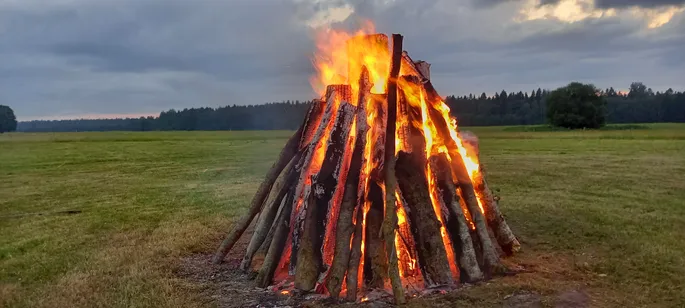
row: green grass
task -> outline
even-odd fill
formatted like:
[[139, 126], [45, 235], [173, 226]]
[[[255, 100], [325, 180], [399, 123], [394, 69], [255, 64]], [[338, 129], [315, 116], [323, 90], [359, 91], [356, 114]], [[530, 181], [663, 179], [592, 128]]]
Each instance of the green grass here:
[[[34, 134], [0, 134], [0, 307], [207, 307], [207, 301], [199, 297], [199, 287], [173, 274], [182, 257], [193, 253], [212, 253], [225, 231], [244, 209], [290, 132], [170, 132], [114, 133]], [[533, 273], [503, 278], [446, 300], [481, 306], [494, 303], [515, 290], [525, 289], [548, 295], [570, 288], [583, 288], [593, 297], [593, 306], [684, 306], [685, 298], [685, 174], [685, 125], [659, 124], [643, 129], [545, 132], [517, 131], [504, 127], [473, 128], [481, 140], [481, 152], [491, 186], [502, 199], [500, 203], [507, 220], [524, 243], [524, 251], [512, 260], [533, 269]], [[82, 211], [73, 215], [62, 212], [69, 210]]]

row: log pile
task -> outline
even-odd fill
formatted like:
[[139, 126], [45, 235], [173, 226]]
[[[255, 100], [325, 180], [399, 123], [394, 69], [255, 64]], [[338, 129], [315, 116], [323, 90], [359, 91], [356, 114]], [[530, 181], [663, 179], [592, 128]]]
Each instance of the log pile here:
[[301, 126], [286, 144], [254, 196], [246, 215], [235, 223], [213, 258], [213, 263], [220, 263], [251, 224], [255, 226], [240, 265], [240, 270], [257, 272], [256, 285], [324, 294], [336, 299], [361, 300], [370, 290], [387, 290], [398, 304], [404, 302], [411, 292], [423, 289], [453, 287], [461, 283], [473, 283], [490, 278], [506, 270], [500, 261], [501, 256], [513, 254], [520, 249], [520, 244], [507, 224], [486, 181], [475, 136], [458, 132], [446, 106], [430, 82], [430, 63], [412, 60], [402, 48], [403, 38], [397, 34], [392, 35], [392, 43], [383, 33], [355, 37], [347, 43], [348, 57], [364, 57], [364, 50], [373, 50], [377, 59], [371, 62], [349, 60], [348, 84], [328, 85], [322, 98], [312, 102]]

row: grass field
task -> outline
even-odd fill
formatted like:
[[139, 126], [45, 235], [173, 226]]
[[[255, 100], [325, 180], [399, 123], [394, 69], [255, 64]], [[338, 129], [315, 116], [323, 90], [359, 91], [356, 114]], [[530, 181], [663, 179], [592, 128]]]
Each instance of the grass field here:
[[[173, 274], [183, 256], [212, 252], [230, 225], [243, 211], [290, 132], [165, 132], [135, 133], [116, 132], [110, 133], [36, 134], [0, 134], [0, 307], [210, 307], [212, 303], [198, 294], [201, 287]], [[514, 231], [521, 237], [525, 251], [512, 259], [533, 272], [504, 278], [433, 301], [435, 305], [495, 306], [516, 290], [534, 291], [548, 299], [565, 290], [582, 290], [592, 297], [592, 307], [638, 306], [685, 307], [685, 125], [664, 124], [638, 130], [567, 132], [531, 132], [499, 127], [473, 128], [481, 140], [481, 154], [491, 185], [502, 198], [500, 205]]]

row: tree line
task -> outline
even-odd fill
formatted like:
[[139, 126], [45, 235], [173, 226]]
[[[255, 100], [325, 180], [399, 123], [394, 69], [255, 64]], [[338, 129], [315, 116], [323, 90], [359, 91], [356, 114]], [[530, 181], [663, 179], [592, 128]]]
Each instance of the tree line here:
[[[19, 122], [16, 130], [27, 132], [110, 131], [195, 130], [295, 130], [301, 122], [310, 102], [286, 101], [283, 102], [243, 106], [237, 105], [214, 108], [192, 108], [163, 111], [156, 117], [149, 117], [118, 119], [44, 120]], [[459, 125], [470, 126], [520, 125], [542, 124], [547, 123], [547, 101], [553, 91], [538, 88], [529, 92], [509, 92], [503, 91], [489, 95], [485, 93], [462, 96], [447, 96], [446, 101], [452, 113], [459, 121]], [[670, 89], [663, 92], [655, 92], [640, 82], [634, 82], [627, 93], [618, 92], [611, 87], [597, 92], [606, 102], [606, 123], [685, 122], [685, 92], [677, 92]]]

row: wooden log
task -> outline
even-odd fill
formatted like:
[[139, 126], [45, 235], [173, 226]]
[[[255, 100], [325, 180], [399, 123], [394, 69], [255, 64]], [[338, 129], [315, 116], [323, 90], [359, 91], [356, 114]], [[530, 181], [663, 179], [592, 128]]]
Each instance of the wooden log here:
[[[265, 200], [278, 176], [298, 151], [300, 142], [302, 139], [304, 131], [309, 128], [305, 125], [308, 121], [304, 121], [297, 131], [288, 141], [280, 153], [278, 158], [266, 175], [264, 180], [260, 185], [251, 202], [248, 211], [238, 222], [234, 224], [231, 230], [217, 250], [212, 260], [213, 264], [220, 264], [225, 257], [240, 237], [251, 223], [255, 216], [260, 212]], [[310, 107], [308, 114], [312, 117], [320, 113], [312, 111], [312, 109], [317, 110], [321, 106], [317, 103], [313, 103]]]
[[[498, 255], [488, 233], [487, 225], [479, 207], [476, 192], [456, 142], [451, 136], [449, 124], [442, 113], [439, 109], [443, 103], [433, 88], [429, 81], [423, 84], [429, 96], [428, 114], [437, 131], [439, 139], [446, 145], [452, 165], [453, 176], [456, 180], [461, 193], [461, 197], [466, 205], [471, 217], [471, 221], [475, 224], [481, 249], [481, 253], [483, 258], [483, 270], [486, 276], [505, 270], [499, 259]], [[431, 92], [436, 93], [431, 97]]]
[[371, 93], [367, 111], [374, 115], [368, 128], [370, 136], [366, 139], [373, 142], [370, 146], [369, 153], [364, 153], [364, 161], [363, 165], [368, 174], [360, 174], [360, 184], [355, 219], [355, 225], [351, 251], [346, 280], [347, 290], [346, 300], [351, 301], [356, 300], [360, 279], [360, 274], [363, 278], [363, 269], [360, 265], [364, 252], [361, 248], [362, 241], [365, 233], [364, 215], [366, 210], [366, 198], [369, 188], [365, 185], [369, 182], [380, 180], [382, 165], [383, 167], [384, 154], [387, 108], [385, 95]]
[[395, 195], [397, 184], [397, 180], [395, 176], [395, 166], [396, 162], [395, 149], [395, 132], [396, 126], [398, 94], [397, 81], [401, 67], [403, 36], [398, 34], [392, 34], [392, 54], [390, 72], [387, 83], [388, 103], [388, 114], [386, 128], [385, 161], [384, 171], [386, 195], [385, 196], [385, 206], [386, 210], [383, 229], [388, 257], [388, 275], [390, 279], [396, 304], [403, 304], [406, 302], [405, 293], [401, 281], [399, 273], [398, 256], [394, 245], [395, 231], [397, 228], [397, 213], [394, 211], [395, 207]]
[[294, 189], [291, 189], [291, 193], [286, 198], [283, 202], [283, 206], [275, 222], [273, 235], [273, 239], [270, 243], [269, 247], [256, 279], [256, 283], [258, 287], [264, 288], [270, 285], [274, 275], [274, 273], [279, 263], [281, 255], [285, 246], [289, 231], [290, 230], [289, 219], [291, 213], [294, 196]]
[[368, 188], [368, 200], [371, 204], [366, 216], [366, 222], [364, 274], [364, 280], [368, 288], [383, 288], [388, 278], [388, 260], [386, 252], [388, 247], [381, 236], [384, 213], [384, 209], [383, 190], [376, 180], [370, 180]]
[[415, 62], [411, 59], [406, 51], [403, 51], [402, 54], [400, 76], [411, 76], [422, 77], [421, 73], [415, 65]]
[[460, 189], [461, 197], [464, 201], [468, 209], [471, 216], [471, 221], [475, 224], [476, 230], [480, 244], [483, 261], [483, 270], [485, 275], [488, 276], [505, 270], [499, 259], [498, 255], [488, 233], [487, 224], [479, 206], [477, 196], [472, 183], [468, 176], [467, 170], [460, 154], [450, 151], [450, 157], [452, 161], [452, 170], [456, 175], [458, 186]]
[[398, 251], [398, 257], [401, 261], [400, 266], [404, 277], [413, 277], [418, 273], [418, 269], [416, 266], [417, 255], [416, 246], [411, 229], [411, 225], [407, 214], [409, 210], [406, 204], [406, 200], [402, 197], [401, 192], [397, 192], [399, 196], [397, 210], [398, 218], [398, 228], [397, 232], [405, 249], [404, 251]]
[[460, 132], [459, 136], [462, 140], [467, 151], [478, 157], [479, 163], [479, 173], [475, 180], [474, 186], [477, 193], [482, 199], [487, 223], [493, 232], [499, 245], [506, 255], [511, 255], [520, 250], [521, 246], [519, 242], [507, 223], [499, 208], [499, 206], [487, 184], [484, 165], [480, 159], [478, 139], [475, 135], [469, 132]]
[[419, 71], [422, 76], [423, 77], [429, 80], [430, 80], [430, 63], [423, 61], [419, 61], [421, 60], [414, 62], [414, 65], [418, 71]]
[[426, 160], [422, 152], [416, 151], [409, 153], [400, 151], [396, 167], [396, 174], [399, 186], [410, 210], [408, 214], [418, 253], [419, 265], [424, 277], [426, 288], [444, 285], [451, 285], [453, 281], [445, 248], [440, 230], [441, 224], [437, 218], [431, 202], [427, 178], [425, 172]]
[[297, 250], [298, 258], [295, 275], [295, 285], [299, 290], [310, 291], [315, 287], [320, 274], [325, 270], [323, 256], [323, 249], [329, 213], [333, 211], [337, 211], [334, 196], [338, 189], [338, 178], [346, 176], [346, 170], [342, 170], [341, 166], [347, 143], [348, 138], [356, 110], [355, 106], [343, 101], [337, 114], [335, 122], [328, 139], [324, 158], [320, 170], [312, 180], [313, 203], [308, 203], [305, 209], [307, 211], [304, 226], [304, 231]]
[[362, 254], [361, 246], [362, 242], [363, 224], [364, 212], [364, 199], [362, 198], [358, 203], [355, 210], [355, 217], [354, 233], [352, 241], [351, 249], [346, 278], [346, 287], [347, 289], [346, 300], [351, 301], [355, 301], [357, 297], [358, 281], [360, 265], [360, 262]]
[[270, 231], [283, 200], [290, 187], [292, 182], [296, 178], [295, 165], [301, 155], [296, 155], [284, 169], [276, 180], [268, 197], [252, 236], [247, 248], [245, 255], [240, 265], [241, 270], [246, 271], [250, 268], [254, 255], [262, 244]]
[[304, 127], [303, 131], [299, 145], [299, 149], [303, 149], [313, 141], [314, 137], [323, 117], [323, 113], [326, 108], [327, 103], [322, 100], [316, 99], [311, 102], [312, 104], [305, 116], [304, 121]]
[[367, 69], [363, 66], [359, 81], [359, 93], [357, 103], [357, 111], [355, 123], [356, 129], [352, 155], [346, 180], [344, 194], [338, 217], [334, 256], [326, 283], [326, 287], [332, 298], [338, 298], [341, 290], [344, 277], [348, 267], [351, 251], [351, 238], [355, 228], [353, 224], [353, 216], [358, 204], [361, 204], [363, 199], [359, 198], [361, 180], [360, 176], [364, 161], [364, 154], [368, 129], [366, 113], [366, 103], [371, 84], [369, 78], [369, 74]]
[[316, 168], [319, 168], [322, 162], [323, 155], [314, 155], [321, 151], [325, 151], [325, 141], [328, 137], [334, 124], [334, 120], [337, 116], [340, 101], [349, 101], [351, 92], [350, 85], [328, 85], [326, 92], [326, 107], [319, 125], [313, 138], [309, 145], [304, 149], [305, 153], [298, 164], [298, 168], [302, 168], [303, 171], [297, 181], [296, 191], [292, 214], [290, 219], [292, 228], [292, 232], [288, 240], [291, 246], [290, 250], [289, 275], [295, 275], [301, 233], [304, 225], [305, 209], [303, 200], [306, 190], [311, 190], [312, 186], [311, 178]]
[[447, 206], [449, 214], [445, 222], [446, 228], [450, 236], [457, 261], [460, 275], [460, 282], [472, 283], [483, 279], [483, 275], [479, 267], [478, 261], [470, 233], [470, 230], [459, 202], [460, 202], [455, 185], [453, 181], [449, 160], [445, 154], [440, 154], [430, 157], [431, 169], [435, 172], [436, 178], [443, 202]]

